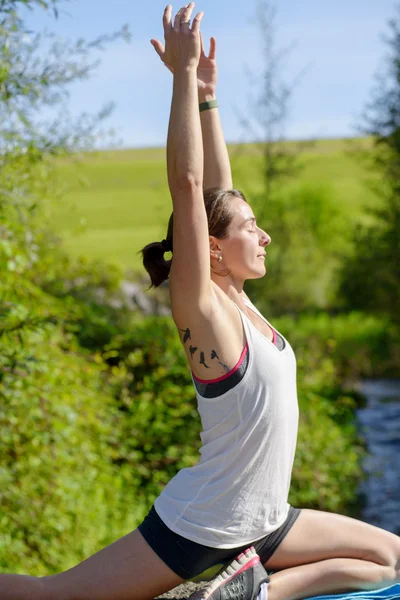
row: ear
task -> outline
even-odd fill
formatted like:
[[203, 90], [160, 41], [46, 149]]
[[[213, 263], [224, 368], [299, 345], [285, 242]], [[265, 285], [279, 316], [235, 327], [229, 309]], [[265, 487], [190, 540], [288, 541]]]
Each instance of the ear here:
[[210, 251], [211, 257], [218, 259], [218, 258], [221, 253], [222, 250], [219, 239], [213, 236], [209, 236]]

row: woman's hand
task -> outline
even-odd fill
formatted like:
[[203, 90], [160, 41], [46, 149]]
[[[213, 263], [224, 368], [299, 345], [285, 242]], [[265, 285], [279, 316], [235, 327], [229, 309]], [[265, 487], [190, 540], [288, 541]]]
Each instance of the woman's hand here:
[[201, 34], [200, 33], [201, 41], [201, 53], [197, 73], [197, 78], [199, 94], [200, 96], [215, 95], [218, 77], [216, 54], [216, 41], [214, 37], [211, 38], [209, 56], [207, 57], [204, 52], [203, 41]]
[[202, 46], [200, 28], [200, 24], [204, 13], [199, 12], [193, 20], [192, 27], [190, 27], [190, 20], [195, 4], [196, 3], [192, 2], [186, 6], [181, 8], [177, 13], [174, 20], [174, 24], [172, 26], [172, 8], [169, 4], [164, 11], [163, 20], [165, 47], [157, 40], [152, 39], [151, 42], [161, 59], [173, 73], [178, 65], [198, 67], [199, 62], [202, 52]]
[[[202, 36], [200, 33], [201, 41], [201, 53], [197, 71], [198, 89], [200, 94], [207, 95], [211, 95], [215, 94], [218, 78], [218, 74], [216, 56], [216, 39], [211, 36], [209, 56], [205, 55]], [[166, 67], [173, 73], [173, 69], [166, 59], [164, 47], [160, 41], [152, 39], [151, 42], [155, 50]]]
[[[218, 76], [216, 57], [216, 41], [214, 37], [211, 38], [209, 56], [205, 55], [202, 36], [200, 32], [201, 52], [197, 72], [198, 86], [199, 94], [204, 95], [214, 95], [216, 88]], [[152, 39], [151, 42], [154, 48], [161, 60], [169, 70], [173, 73], [174, 71], [173, 67], [168, 60], [173, 52], [170, 48], [174, 42], [174, 38], [170, 35], [168, 39], [166, 37], [166, 46], [156, 39]], [[171, 20], [171, 7], [167, 7], [164, 14], [164, 33]], [[178, 14], [181, 14], [182, 8]]]

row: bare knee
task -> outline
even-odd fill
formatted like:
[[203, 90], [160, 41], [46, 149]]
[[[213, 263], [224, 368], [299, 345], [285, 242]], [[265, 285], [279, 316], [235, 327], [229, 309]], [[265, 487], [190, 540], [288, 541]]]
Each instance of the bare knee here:
[[396, 580], [400, 580], [400, 536], [396, 536], [397, 542], [396, 551], [395, 549], [394, 558], [394, 564], [395, 576]]
[[379, 583], [386, 584], [386, 583], [391, 584], [397, 581], [399, 577], [399, 572], [397, 568], [393, 566], [384, 566], [386, 567], [381, 567], [382, 571], [381, 572], [381, 577], [379, 581]]
[[400, 576], [400, 537], [393, 534], [389, 534], [386, 541], [383, 544], [377, 545], [374, 551], [369, 552], [366, 559], [391, 570], [395, 574], [395, 578]]

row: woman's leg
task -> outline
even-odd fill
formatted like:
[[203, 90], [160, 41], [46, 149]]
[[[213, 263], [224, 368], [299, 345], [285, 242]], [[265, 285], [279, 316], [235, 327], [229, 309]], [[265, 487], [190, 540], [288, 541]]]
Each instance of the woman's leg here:
[[137, 529], [67, 571], [54, 575], [41, 578], [37, 578], [20, 575], [0, 575], [0, 600], [145, 600], [149, 600], [183, 582], [181, 578], [168, 568], [146, 542]]
[[304, 509], [278, 548], [265, 565], [266, 569], [279, 571], [271, 576], [268, 593], [269, 600], [294, 600], [311, 596], [329, 593], [338, 593], [358, 589], [374, 589], [400, 581], [400, 537], [384, 530], [354, 519], [340, 515], [319, 511]]

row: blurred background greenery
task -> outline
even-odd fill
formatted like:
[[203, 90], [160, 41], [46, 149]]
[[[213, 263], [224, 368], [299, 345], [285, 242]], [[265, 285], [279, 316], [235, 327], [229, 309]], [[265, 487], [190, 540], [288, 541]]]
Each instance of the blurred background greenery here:
[[[38, 40], [24, 38], [20, 6], [56, 11], [56, 0], [4, 0], [0, 8], [0, 108], [1, 112], [0, 229], [0, 570], [42, 575], [66, 569], [136, 527], [159, 492], [177, 470], [197, 462], [200, 426], [189, 369], [169, 311], [167, 286], [145, 293], [149, 283], [136, 253], [144, 244], [164, 238], [170, 210], [165, 170], [164, 149], [90, 152], [99, 124], [108, 111], [73, 123], [58, 120], [43, 127], [34, 120], [35, 109], [67, 100], [58, 90], [90, 74], [93, 67], [82, 65], [82, 56], [89, 57], [97, 45], [68, 43], [60, 52], [56, 64], [45, 57], [34, 69], [22, 68]], [[393, 120], [379, 130], [381, 114], [364, 122], [364, 136], [353, 140], [321, 140], [296, 155], [297, 173], [276, 180], [265, 175], [266, 154], [297, 151], [291, 142], [267, 140], [264, 145], [230, 146], [235, 185], [244, 191], [274, 241], [269, 252], [266, 278], [246, 283], [246, 291], [258, 307], [291, 342], [297, 355], [301, 422], [290, 500], [295, 505], [359, 515], [364, 444], [358, 433], [354, 413], [365, 401], [354, 385], [363, 378], [400, 377], [399, 312], [399, 134], [400, 95], [387, 109]], [[104, 45], [128, 34], [122, 30], [97, 42]], [[393, 39], [399, 40], [397, 19], [391, 29]], [[125, 291], [135, 289], [136, 301]], [[146, 297], [151, 308], [142, 308]]]

